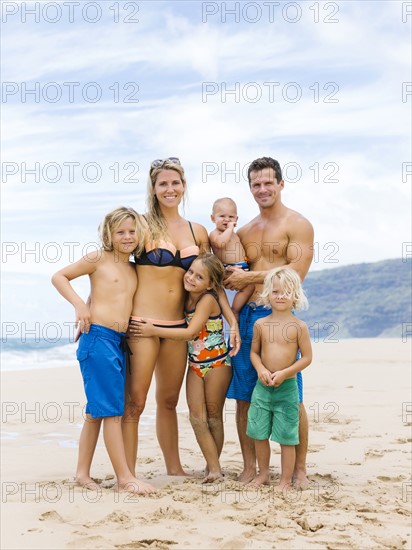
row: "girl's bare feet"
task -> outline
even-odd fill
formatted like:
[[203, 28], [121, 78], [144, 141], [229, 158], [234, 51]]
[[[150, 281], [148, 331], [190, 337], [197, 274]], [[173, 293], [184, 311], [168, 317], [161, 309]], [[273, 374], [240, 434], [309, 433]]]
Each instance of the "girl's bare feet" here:
[[269, 474], [267, 473], [261, 474], [263, 473], [259, 473], [259, 475], [257, 476], [248, 483], [248, 485], [253, 486], [269, 485]]
[[220, 470], [216, 471], [212, 471], [207, 473], [206, 477], [202, 480], [202, 484], [205, 484], [212, 483], [223, 477], [223, 475]]

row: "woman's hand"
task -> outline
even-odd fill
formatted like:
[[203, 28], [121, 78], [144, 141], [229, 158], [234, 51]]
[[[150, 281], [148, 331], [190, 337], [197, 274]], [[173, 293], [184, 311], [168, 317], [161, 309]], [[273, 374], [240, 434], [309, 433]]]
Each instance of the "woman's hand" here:
[[152, 323], [142, 318], [138, 320], [136, 319], [131, 320], [129, 326], [129, 330], [132, 335], [140, 337], [150, 337], [156, 335], [156, 327]]

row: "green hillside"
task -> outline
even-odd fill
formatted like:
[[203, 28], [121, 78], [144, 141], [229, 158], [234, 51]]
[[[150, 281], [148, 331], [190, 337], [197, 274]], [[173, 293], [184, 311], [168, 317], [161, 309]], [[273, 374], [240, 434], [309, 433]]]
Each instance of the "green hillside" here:
[[310, 273], [305, 280], [304, 287], [310, 303], [309, 310], [297, 313], [309, 326], [312, 338], [336, 340], [341, 338], [358, 337], [401, 337], [404, 332], [412, 333], [412, 326], [406, 327], [406, 323], [412, 323], [411, 272], [412, 260], [395, 259], [371, 263], [358, 264]]

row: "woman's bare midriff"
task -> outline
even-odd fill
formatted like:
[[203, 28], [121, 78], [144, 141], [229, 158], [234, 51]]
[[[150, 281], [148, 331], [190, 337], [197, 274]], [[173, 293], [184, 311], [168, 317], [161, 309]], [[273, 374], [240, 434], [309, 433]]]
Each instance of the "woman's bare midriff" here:
[[183, 280], [184, 270], [176, 266], [164, 267], [140, 266], [137, 268], [138, 278], [138, 288], [134, 298], [132, 314], [134, 316], [147, 317], [162, 320], [178, 320], [183, 318], [183, 309], [185, 293], [183, 286]]

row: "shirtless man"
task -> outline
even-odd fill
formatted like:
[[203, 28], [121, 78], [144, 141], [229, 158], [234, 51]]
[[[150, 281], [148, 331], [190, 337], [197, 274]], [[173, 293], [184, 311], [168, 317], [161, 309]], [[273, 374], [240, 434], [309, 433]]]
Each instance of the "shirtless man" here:
[[[295, 270], [303, 281], [312, 263], [314, 233], [311, 223], [297, 212], [286, 207], [281, 200], [281, 192], [284, 186], [280, 164], [270, 157], [264, 157], [251, 162], [248, 171], [248, 179], [251, 192], [260, 209], [260, 214], [237, 232], [241, 240], [250, 264], [249, 272], [230, 266], [226, 270], [231, 272], [224, 282], [227, 289], [238, 290], [251, 283], [255, 285], [255, 290], [249, 301], [243, 308], [240, 315], [240, 329], [242, 341], [240, 352], [233, 359], [233, 378], [227, 394], [227, 398], [233, 398], [237, 400], [236, 420], [238, 433], [244, 464], [244, 468], [238, 480], [247, 483], [256, 477], [256, 458], [254, 440], [246, 436], [247, 416], [252, 392], [256, 383], [257, 376], [250, 359], [250, 352], [253, 335], [253, 325], [255, 321], [270, 314], [271, 310], [255, 305], [262, 290], [262, 284], [267, 273], [272, 268], [287, 265]], [[296, 461], [293, 479], [296, 486], [304, 488], [309, 484], [306, 475], [306, 458], [308, 443], [308, 421], [306, 411], [302, 401], [302, 380], [300, 372], [297, 377], [300, 404], [299, 443], [296, 448]]]

